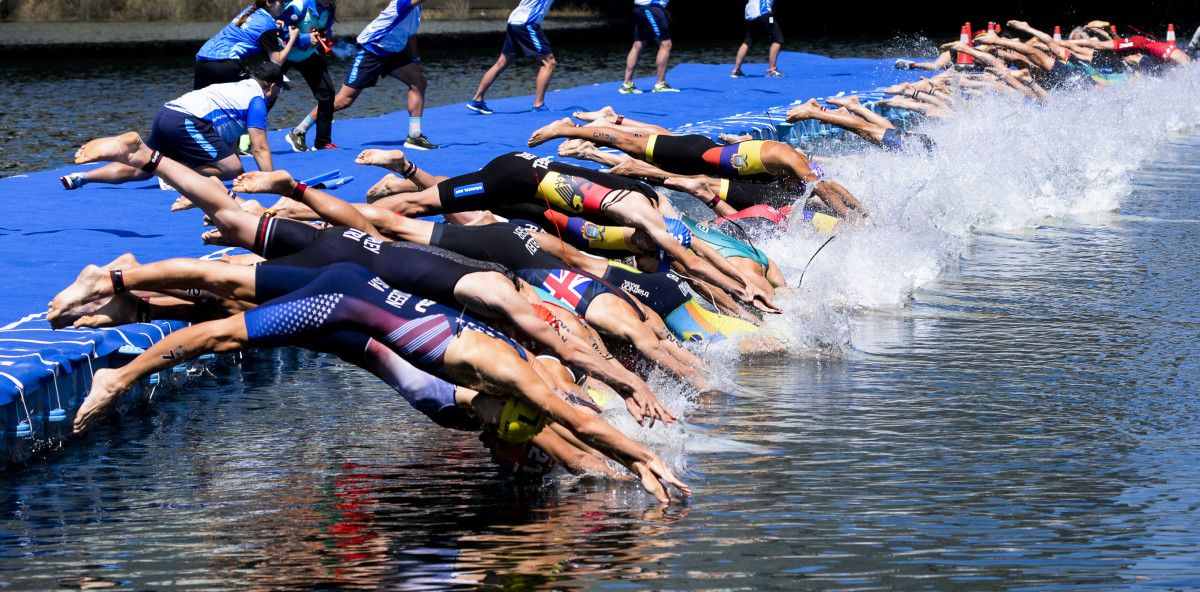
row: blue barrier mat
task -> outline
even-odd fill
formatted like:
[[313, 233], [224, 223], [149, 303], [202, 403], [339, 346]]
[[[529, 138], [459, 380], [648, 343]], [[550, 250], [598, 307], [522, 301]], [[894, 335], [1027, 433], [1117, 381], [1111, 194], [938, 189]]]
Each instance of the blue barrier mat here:
[[[128, 251], [145, 261], [181, 256], [202, 256], [214, 250], [200, 242], [201, 212], [169, 213], [177, 193], [160, 190], [155, 180], [112, 186], [95, 184], [67, 193], [58, 182], [60, 175], [88, 168], [74, 165], [0, 180], [0, 252], [5, 255], [0, 278], [0, 407], [11, 403], [17, 395], [54, 385], [47, 377], [71, 374], [88, 358], [104, 357], [126, 345], [143, 347], [182, 324], [161, 322], [96, 331], [51, 331], [39, 314], [53, 295], [70, 283], [86, 263], [103, 264]], [[786, 104], [845, 92], [864, 91], [915, 78], [914, 73], [894, 70], [891, 60], [836, 59], [806, 54], [782, 53], [778, 63], [786, 78], [764, 78], [765, 64], [745, 65], [745, 78], [731, 79], [729, 64], [680, 64], [667, 77], [679, 93], [618, 94], [619, 81], [551, 91], [545, 100], [551, 112], [531, 112], [529, 96], [490, 100], [495, 115], [479, 115], [458, 104], [426, 110], [423, 129], [441, 149], [426, 152], [406, 149], [411, 159], [435, 174], [455, 175], [475, 170], [500, 153], [523, 149], [530, 132], [571, 112], [611, 105], [621, 114], [690, 133], [746, 132], [781, 123]], [[336, 170], [357, 180], [334, 190], [335, 194], [357, 202], [384, 171], [353, 164], [358, 151], [369, 148], [402, 149], [407, 127], [406, 111], [379, 117], [335, 120], [334, 139], [342, 149], [294, 154], [288, 148], [282, 131], [269, 133], [275, 165], [301, 179]], [[27, 413], [8, 405], [7, 421], [0, 413], [0, 428], [11, 433]], [[531, 151], [541, 156], [552, 155], [559, 142], [552, 142]], [[636, 83], [648, 91], [654, 79], [645, 77]], [[283, 127], [292, 123], [274, 120], [271, 125]], [[155, 113], [146, 113], [147, 127]], [[397, 92], [388, 88], [371, 92]]]

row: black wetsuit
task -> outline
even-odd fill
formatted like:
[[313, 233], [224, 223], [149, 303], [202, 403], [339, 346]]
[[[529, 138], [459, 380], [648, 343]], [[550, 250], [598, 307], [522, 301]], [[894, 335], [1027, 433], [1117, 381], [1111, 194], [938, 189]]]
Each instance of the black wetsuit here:
[[270, 259], [267, 264], [317, 268], [339, 262], [352, 262], [369, 269], [393, 287], [451, 306], [460, 306], [453, 289], [465, 275], [481, 272], [505, 272], [501, 266], [471, 259], [460, 254], [435, 247], [404, 242], [381, 241], [360, 230], [344, 227], [317, 228], [301, 222], [265, 217], [261, 219], [255, 251]]
[[487, 209], [498, 210], [510, 205], [530, 203], [570, 214], [594, 218], [599, 217], [601, 207], [614, 191], [632, 191], [643, 195], [655, 203], [658, 195], [647, 184], [624, 177], [538, 157], [529, 153], [513, 152], [495, 158], [478, 171], [444, 180], [438, 183], [442, 212], [457, 212]]
[[614, 294], [629, 303], [644, 321], [640, 309], [628, 295], [599, 278], [580, 269], [576, 268], [545, 252], [527, 228], [508, 223], [498, 223], [482, 226], [466, 226], [436, 223], [429, 244], [475, 258], [485, 258], [509, 268], [525, 281], [572, 306], [579, 315], [584, 316], [593, 298], [606, 293]]

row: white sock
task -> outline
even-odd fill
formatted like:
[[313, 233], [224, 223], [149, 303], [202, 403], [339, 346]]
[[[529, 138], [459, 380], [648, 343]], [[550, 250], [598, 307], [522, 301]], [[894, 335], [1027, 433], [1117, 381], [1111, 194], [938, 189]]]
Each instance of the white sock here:
[[306, 116], [304, 120], [294, 128], [302, 132], [308, 132], [308, 130], [315, 122], [310, 116]]
[[408, 136], [414, 138], [422, 136], [422, 117], [409, 117], [409, 129]]

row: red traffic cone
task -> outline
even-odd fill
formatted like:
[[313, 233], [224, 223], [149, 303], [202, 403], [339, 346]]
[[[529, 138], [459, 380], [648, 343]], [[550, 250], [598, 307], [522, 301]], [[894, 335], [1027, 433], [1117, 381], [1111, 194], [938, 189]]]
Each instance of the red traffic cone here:
[[1169, 24], [1166, 36], [1166, 42], [1172, 46], [1172, 48], [1176, 48], [1176, 37], [1175, 28], [1173, 24]]
[[[974, 57], [964, 52], [958, 52], [956, 61], [956, 65], [960, 67], [966, 67], [974, 64]], [[972, 30], [969, 22], [963, 25], [960, 34], [960, 42], [970, 46], [971, 42], [971, 32]]]
[[1054, 27], [1053, 38], [1054, 41], [1063, 41], [1061, 27], [1057, 25]]

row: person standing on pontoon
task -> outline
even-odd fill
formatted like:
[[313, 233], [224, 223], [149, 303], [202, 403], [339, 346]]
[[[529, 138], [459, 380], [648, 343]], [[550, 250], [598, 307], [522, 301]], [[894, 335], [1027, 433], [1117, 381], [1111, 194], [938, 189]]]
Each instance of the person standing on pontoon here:
[[777, 58], [782, 46], [783, 38], [782, 33], [773, 11], [774, 0], [747, 0], [745, 11], [746, 32], [744, 40], [737, 52], [733, 69], [730, 76], [736, 78], [743, 77], [741, 66], [749, 50], [755, 42], [756, 38], [766, 38], [770, 43], [768, 55], [768, 68], [765, 73], [765, 77], [781, 77], [785, 75], [777, 69]]
[[658, 46], [655, 62], [657, 79], [651, 92], [678, 92], [666, 83], [665, 76], [672, 46], [668, 15], [666, 9], [669, 0], [634, 0], [633, 12], [634, 28], [634, 41], [627, 58], [623, 85], [618, 91], [622, 94], [638, 94], [642, 92], [633, 84], [633, 75], [639, 55], [644, 44], [652, 42]]
[[485, 102], [485, 95], [490, 87], [504, 70], [519, 56], [534, 56], [541, 64], [535, 82], [535, 93], [532, 111], [549, 111], [544, 102], [545, 95], [556, 64], [551, 46], [541, 27], [541, 23], [550, 9], [554, 0], [522, 0], [510, 15], [507, 24], [504, 43], [499, 57], [495, 64], [485, 72], [471, 101], [466, 104], [467, 108], [478, 113], [488, 115], [494, 113]]

